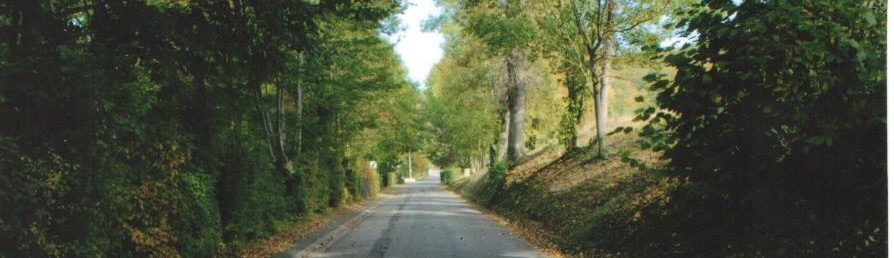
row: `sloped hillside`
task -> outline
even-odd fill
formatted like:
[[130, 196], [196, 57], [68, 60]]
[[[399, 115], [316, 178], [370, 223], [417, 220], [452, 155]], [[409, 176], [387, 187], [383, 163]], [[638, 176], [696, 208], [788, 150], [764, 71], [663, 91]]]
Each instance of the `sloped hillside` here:
[[[506, 189], [497, 194], [487, 188], [487, 177], [484, 172], [456, 182], [452, 189], [505, 217], [522, 228], [533, 231], [539, 239], [532, 239], [543, 246], [559, 250], [569, 256], [636, 256], [637, 250], [648, 249], [648, 246], [639, 246], [650, 221], [645, 214], [655, 214], [644, 210], [657, 211], [667, 200], [665, 190], [671, 183], [633, 168], [621, 160], [620, 154], [606, 160], [591, 160], [593, 152], [587, 148], [575, 154], [563, 156], [561, 150], [547, 151], [516, 166], [507, 173]], [[610, 148], [617, 151], [628, 150], [634, 158], [654, 164], [659, 162], [657, 153], [639, 150], [631, 138], [620, 135], [610, 137]]]

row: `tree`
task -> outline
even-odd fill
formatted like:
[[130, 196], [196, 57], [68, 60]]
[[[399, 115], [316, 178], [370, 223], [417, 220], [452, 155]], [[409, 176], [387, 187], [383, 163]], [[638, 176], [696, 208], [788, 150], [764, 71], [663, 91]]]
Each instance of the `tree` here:
[[[885, 159], [885, 111], [886, 76], [885, 51], [886, 3], [874, 1], [706, 1], [693, 7], [679, 26], [689, 33], [698, 32], [694, 42], [666, 56], [665, 61], [678, 70], [672, 81], [658, 75], [649, 76], [658, 92], [659, 109], [646, 109], [638, 119], [651, 122], [641, 132], [651, 139], [644, 147], [662, 149], [669, 162], [668, 174], [686, 183], [675, 194], [675, 211], [682, 225], [668, 229], [680, 233], [680, 239], [688, 239], [694, 250], [709, 250], [708, 256], [725, 256], [731, 253], [770, 253], [785, 250], [787, 255], [876, 256], [885, 253], [886, 234]], [[688, 225], [700, 225], [699, 230], [687, 229]]]
[[545, 34], [559, 39], [565, 44], [559, 44], [556, 39], [549, 42], [555, 45], [546, 48], [561, 49], [562, 60], [578, 68], [592, 87], [596, 125], [597, 157], [604, 158], [608, 155], [606, 139], [607, 130], [606, 123], [608, 116], [608, 93], [611, 83], [612, 62], [619, 53], [618, 45], [619, 39], [628, 44], [627, 49], [635, 51], [637, 47], [654, 43], [655, 37], [649, 37], [644, 35], [661, 33], [660, 17], [670, 13], [679, 1], [662, 0], [629, 1], [607, 0], [571, 0], [567, 1], [542, 1], [538, 4], [548, 11], [538, 18], [542, 30], [553, 32]]
[[504, 64], [497, 58], [481, 60], [474, 57], [475, 49], [483, 46], [468, 39], [452, 38], [445, 44], [447, 53], [440, 63], [433, 68], [428, 81], [430, 86], [426, 93], [424, 112], [426, 119], [426, 131], [431, 132], [430, 141], [427, 145], [427, 151], [435, 164], [444, 167], [455, 164], [468, 167], [473, 161], [482, 167], [487, 148], [501, 130], [500, 120], [503, 116], [496, 111], [503, 107], [495, 91], [500, 88], [499, 72], [495, 70]]
[[[482, 39], [490, 49], [502, 56], [505, 64], [506, 78], [504, 82], [505, 94], [505, 105], [507, 113], [504, 118], [506, 159], [511, 163], [524, 156], [525, 103], [526, 89], [524, 70], [524, 63], [527, 58], [525, 52], [535, 34], [531, 19], [525, 11], [524, 1], [505, 1], [486, 3], [474, 1], [463, 2], [463, 10], [470, 15], [466, 28], [470, 34]], [[502, 154], [503, 143], [500, 152]]]

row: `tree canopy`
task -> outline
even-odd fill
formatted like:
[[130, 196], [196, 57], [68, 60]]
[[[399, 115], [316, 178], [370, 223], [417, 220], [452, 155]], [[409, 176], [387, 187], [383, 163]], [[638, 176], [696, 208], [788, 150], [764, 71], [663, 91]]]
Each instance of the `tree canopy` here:
[[[361, 144], [358, 137], [405, 130], [415, 110], [404, 105], [419, 98], [390, 44], [380, 35], [385, 28], [380, 22], [402, 10], [398, 1], [234, 1], [17, 1], [0, 3], [0, 122], [0, 171], [0, 207], [0, 244], [5, 255], [48, 256], [208, 256], [237, 253], [241, 246], [273, 233], [277, 226], [373, 194], [380, 180], [368, 174], [365, 160], [387, 159], [414, 147], [384, 148]], [[396, 117], [386, 115], [398, 109], [403, 113]]]

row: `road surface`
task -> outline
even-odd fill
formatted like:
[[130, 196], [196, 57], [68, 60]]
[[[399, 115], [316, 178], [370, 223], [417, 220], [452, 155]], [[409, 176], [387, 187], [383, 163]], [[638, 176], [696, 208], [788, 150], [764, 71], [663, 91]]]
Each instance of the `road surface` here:
[[387, 196], [367, 209], [365, 213], [341, 228], [346, 232], [332, 236], [314, 250], [306, 249], [298, 256], [313, 257], [546, 257], [534, 249], [526, 242], [510, 234], [508, 230], [482, 214], [464, 200], [440, 187], [436, 176], [397, 187], [397, 194]]

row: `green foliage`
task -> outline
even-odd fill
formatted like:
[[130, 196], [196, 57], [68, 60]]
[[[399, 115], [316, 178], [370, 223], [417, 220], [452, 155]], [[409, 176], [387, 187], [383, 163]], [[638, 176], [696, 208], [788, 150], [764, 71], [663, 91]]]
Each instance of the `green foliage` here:
[[462, 1], [462, 7], [464, 12], [468, 17], [464, 28], [468, 34], [472, 35], [481, 40], [490, 51], [486, 52], [505, 56], [511, 54], [514, 50], [526, 48], [533, 40], [537, 36], [533, 21], [528, 15], [525, 9], [524, 1], [512, 0], [505, 1]]
[[486, 197], [485, 202], [489, 206], [494, 204], [495, 201], [499, 200], [506, 186], [506, 174], [509, 168], [508, 162], [502, 161], [497, 161], [492, 159], [488, 166], [486, 183], [487, 187], [485, 193], [482, 195]]
[[440, 179], [441, 183], [442, 183], [449, 186], [453, 184], [456, 180], [456, 174], [453, 170], [449, 169], [442, 169], [440, 173]]
[[429, 133], [426, 152], [434, 164], [444, 167], [466, 162], [469, 156], [479, 156], [484, 154], [484, 147], [491, 143], [500, 129], [499, 120], [495, 119], [500, 102], [491, 95], [491, 90], [499, 86], [499, 78], [489, 68], [491, 62], [474, 57], [474, 48], [462, 47], [459, 41], [450, 41], [445, 48], [454, 49], [452, 54], [447, 54], [443, 60], [433, 68], [429, 81], [431, 87], [427, 93], [427, 100], [423, 108], [425, 131]]
[[566, 105], [565, 110], [562, 114], [561, 127], [560, 125], [559, 135], [566, 148], [566, 152], [573, 152], [577, 146], [578, 132], [578, 127], [582, 120], [585, 107], [586, 100], [589, 95], [588, 88], [581, 78], [581, 74], [568, 71], [563, 82], [568, 93], [565, 99]]
[[0, 218], [0, 238], [3, 250], [18, 250], [23, 254], [42, 254], [59, 255], [70, 251], [71, 247], [65, 246], [57, 236], [58, 228], [67, 224], [65, 220], [66, 213], [80, 212], [81, 208], [77, 207], [66, 207], [69, 201], [65, 198], [72, 190], [72, 182], [65, 180], [80, 169], [74, 164], [66, 163], [57, 153], [49, 152], [46, 157], [35, 159], [23, 155], [23, 150], [14, 144], [11, 138], [3, 137], [0, 141], [2, 145], [2, 155], [0, 155], [0, 165], [3, 171], [21, 171], [21, 173], [10, 174], [0, 178], [0, 200], [4, 204], [19, 204], [17, 205], [6, 205]]
[[[663, 150], [669, 162], [668, 173], [686, 183], [676, 194], [676, 216], [683, 219], [670, 228], [686, 242], [674, 252], [697, 252], [710, 256], [722, 256], [743, 251], [744, 255], [774, 254], [784, 256], [877, 256], [885, 253], [886, 234], [885, 159], [885, 33], [886, 7], [884, 3], [869, 1], [768, 1], [761, 2], [708, 1], [691, 7], [681, 25], [690, 33], [699, 32], [696, 41], [664, 58], [677, 72], [672, 82], [661, 76], [647, 76], [658, 92], [659, 108], [643, 109], [637, 119], [650, 122], [641, 133], [650, 139], [642, 147]], [[698, 229], [683, 225], [700, 225]]]
[[213, 177], [204, 173], [184, 173], [182, 179], [183, 194], [179, 209], [182, 211], [189, 211], [181, 215], [181, 219], [175, 222], [174, 227], [178, 231], [177, 235], [182, 237], [186, 236], [194, 241], [183, 241], [179, 243], [178, 248], [183, 256], [191, 257], [216, 252], [219, 245], [222, 241], [220, 215], [216, 209], [218, 206], [215, 198], [215, 181]]
[[[509, 1], [505, 6], [498, 2], [476, 1], [438, 1], [446, 10], [431, 26], [437, 25], [447, 39], [444, 45], [445, 56], [433, 69], [427, 81], [429, 87], [423, 112], [426, 118], [425, 129], [429, 134], [425, 149], [433, 164], [443, 167], [454, 166], [484, 168], [488, 147], [498, 141], [501, 130], [505, 129], [502, 119], [507, 111], [508, 93], [504, 83], [507, 78], [506, 56], [514, 50], [526, 51], [535, 40], [538, 32], [524, 1]], [[525, 108], [524, 148], [534, 150], [554, 144], [561, 117], [554, 114], [561, 108], [556, 102], [554, 85], [547, 70], [547, 62], [534, 55], [526, 57], [521, 73], [526, 86]], [[482, 55], [482, 50], [487, 50], [488, 54]]]
[[[387, 156], [396, 150], [379, 150], [356, 138], [407, 124], [413, 108], [387, 124], [381, 114], [417, 100], [418, 92], [408, 83], [391, 45], [379, 36], [380, 22], [400, 9], [397, 1], [378, 1], [350, 4], [339, 1], [52, 1], [0, 2], [0, 81], [0, 191], [0, 207], [10, 207], [0, 214], [0, 256], [129, 256], [200, 257], [235, 254], [240, 247], [274, 233], [285, 222], [307, 213], [324, 212], [330, 207], [368, 196], [377, 189], [376, 175], [351, 161]], [[412, 131], [406, 137], [417, 138]]]

